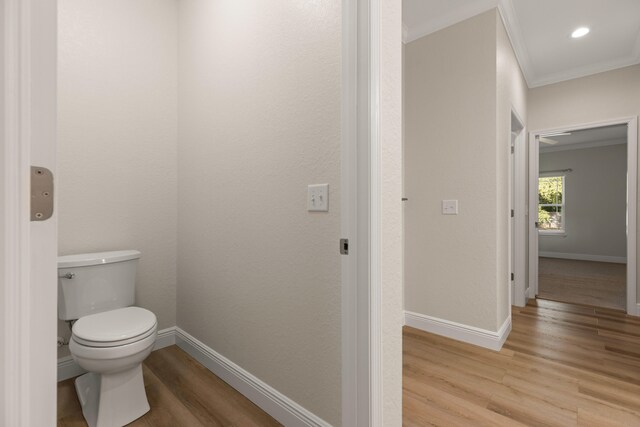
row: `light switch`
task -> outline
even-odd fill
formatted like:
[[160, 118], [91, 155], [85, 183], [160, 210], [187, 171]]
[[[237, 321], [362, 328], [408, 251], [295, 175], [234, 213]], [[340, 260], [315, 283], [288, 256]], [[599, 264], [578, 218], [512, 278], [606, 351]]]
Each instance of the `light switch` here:
[[445, 215], [457, 215], [458, 213], [458, 200], [442, 200], [442, 214]]
[[317, 184], [315, 185], [309, 185], [308, 188], [307, 201], [308, 211], [323, 211], [325, 212], [329, 210], [328, 208], [329, 186], [328, 184]]

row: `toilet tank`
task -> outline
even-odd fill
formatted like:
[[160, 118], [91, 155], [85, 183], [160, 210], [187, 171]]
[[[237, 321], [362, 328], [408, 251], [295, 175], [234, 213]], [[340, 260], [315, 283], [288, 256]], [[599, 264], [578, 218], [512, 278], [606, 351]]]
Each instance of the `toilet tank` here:
[[62, 320], [73, 320], [87, 315], [130, 306], [134, 304], [135, 294], [135, 279], [140, 252], [135, 250], [123, 250], [117, 251], [58, 256], [58, 317]]

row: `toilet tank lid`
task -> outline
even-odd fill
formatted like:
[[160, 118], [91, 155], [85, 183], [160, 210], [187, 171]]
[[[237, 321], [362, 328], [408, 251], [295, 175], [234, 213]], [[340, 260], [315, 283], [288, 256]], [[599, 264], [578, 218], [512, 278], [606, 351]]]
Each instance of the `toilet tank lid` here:
[[140, 258], [141, 254], [138, 250], [121, 250], [116, 251], [88, 253], [60, 256], [58, 258], [58, 268], [64, 268], [89, 266], [119, 262], [136, 259]]

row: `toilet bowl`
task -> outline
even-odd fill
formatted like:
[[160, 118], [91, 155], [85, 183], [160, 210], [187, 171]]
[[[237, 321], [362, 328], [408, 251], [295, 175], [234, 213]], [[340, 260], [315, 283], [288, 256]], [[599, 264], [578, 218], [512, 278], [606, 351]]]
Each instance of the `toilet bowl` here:
[[140, 252], [133, 250], [116, 251], [62, 256], [58, 258], [58, 317], [62, 320], [73, 322], [72, 333], [69, 343], [69, 349], [73, 358], [87, 373], [75, 379], [75, 386], [85, 419], [90, 427], [121, 427], [140, 417], [150, 410], [143, 382], [142, 363], [153, 348], [157, 333], [157, 318], [151, 311], [134, 306], [135, 288], [135, 279]]
[[150, 354], [156, 339], [157, 324], [155, 315], [150, 311], [137, 307], [127, 307], [82, 317], [74, 324], [69, 346], [72, 356], [79, 366], [89, 372], [75, 379], [76, 391], [82, 407], [83, 414], [90, 427], [100, 427], [123, 426], [142, 416], [150, 409], [144, 388], [141, 362]]

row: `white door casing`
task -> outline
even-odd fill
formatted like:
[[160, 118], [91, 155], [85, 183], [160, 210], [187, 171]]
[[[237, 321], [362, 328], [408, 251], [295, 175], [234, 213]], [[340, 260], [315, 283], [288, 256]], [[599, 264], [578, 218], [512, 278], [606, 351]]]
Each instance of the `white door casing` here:
[[529, 136], [530, 145], [529, 158], [529, 209], [530, 213], [529, 220], [529, 271], [530, 297], [535, 297], [538, 293], [538, 231], [534, 224], [537, 220], [539, 157], [539, 136], [545, 134], [567, 132], [616, 125], [627, 125], [627, 265], [626, 310], [628, 314], [637, 316], [640, 312], [637, 301], [637, 249], [636, 245], [637, 239], [637, 206], [638, 152], [638, 119], [636, 115], [632, 117], [620, 118], [591, 123], [574, 125], [531, 132]]
[[363, 0], [353, 1], [343, 0], [343, 41], [342, 186], [342, 236], [349, 239], [349, 255], [343, 257], [342, 264], [343, 302], [342, 365], [343, 369], [342, 390], [342, 421], [344, 426], [380, 426], [382, 421], [381, 354], [381, 331], [379, 259], [380, 214], [379, 123], [378, 99], [380, 87], [379, 80], [379, 0]]
[[537, 208], [538, 204], [538, 177], [539, 173], [538, 169], [539, 159], [539, 135], [533, 132], [529, 134], [529, 222], [528, 226], [529, 238], [529, 269], [529, 297], [534, 298], [538, 292], [538, 230], [536, 225], [538, 220]]
[[55, 174], [56, 130], [56, 39], [57, 2], [49, 0], [4, 0], [3, 5], [3, 113], [4, 133], [2, 142], [3, 158], [3, 290], [3, 379], [1, 424], [9, 426], [39, 426], [56, 425], [56, 334], [55, 330], [57, 305], [56, 260], [57, 251], [56, 216], [41, 222], [30, 222], [30, 166], [35, 165], [48, 168]]
[[509, 254], [509, 270], [511, 274], [509, 290], [510, 294], [509, 303], [515, 306], [515, 296], [517, 290], [515, 284], [515, 254], [517, 246], [515, 240], [515, 213], [516, 209], [515, 204], [515, 189], [516, 191], [515, 180], [516, 169], [515, 164], [515, 146], [517, 135], [512, 129], [510, 137], [510, 142], [511, 152], [509, 169], [510, 171], [509, 177], [510, 181], [509, 200], [510, 200], [509, 207], [511, 211], [509, 219], [509, 243], [510, 247]]
[[526, 238], [527, 234], [526, 227], [527, 210], [526, 191], [526, 134], [523, 121], [516, 112], [512, 109], [512, 135], [513, 141], [512, 172], [512, 183], [513, 189], [510, 193], [512, 198], [512, 206], [514, 213], [511, 223], [511, 240], [513, 247], [510, 253], [513, 258], [511, 264], [514, 275], [513, 287], [514, 293], [512, 303], [517, 306], [525, 306], [527, 302], [527, 285], [528, 281], [526, 275]]

